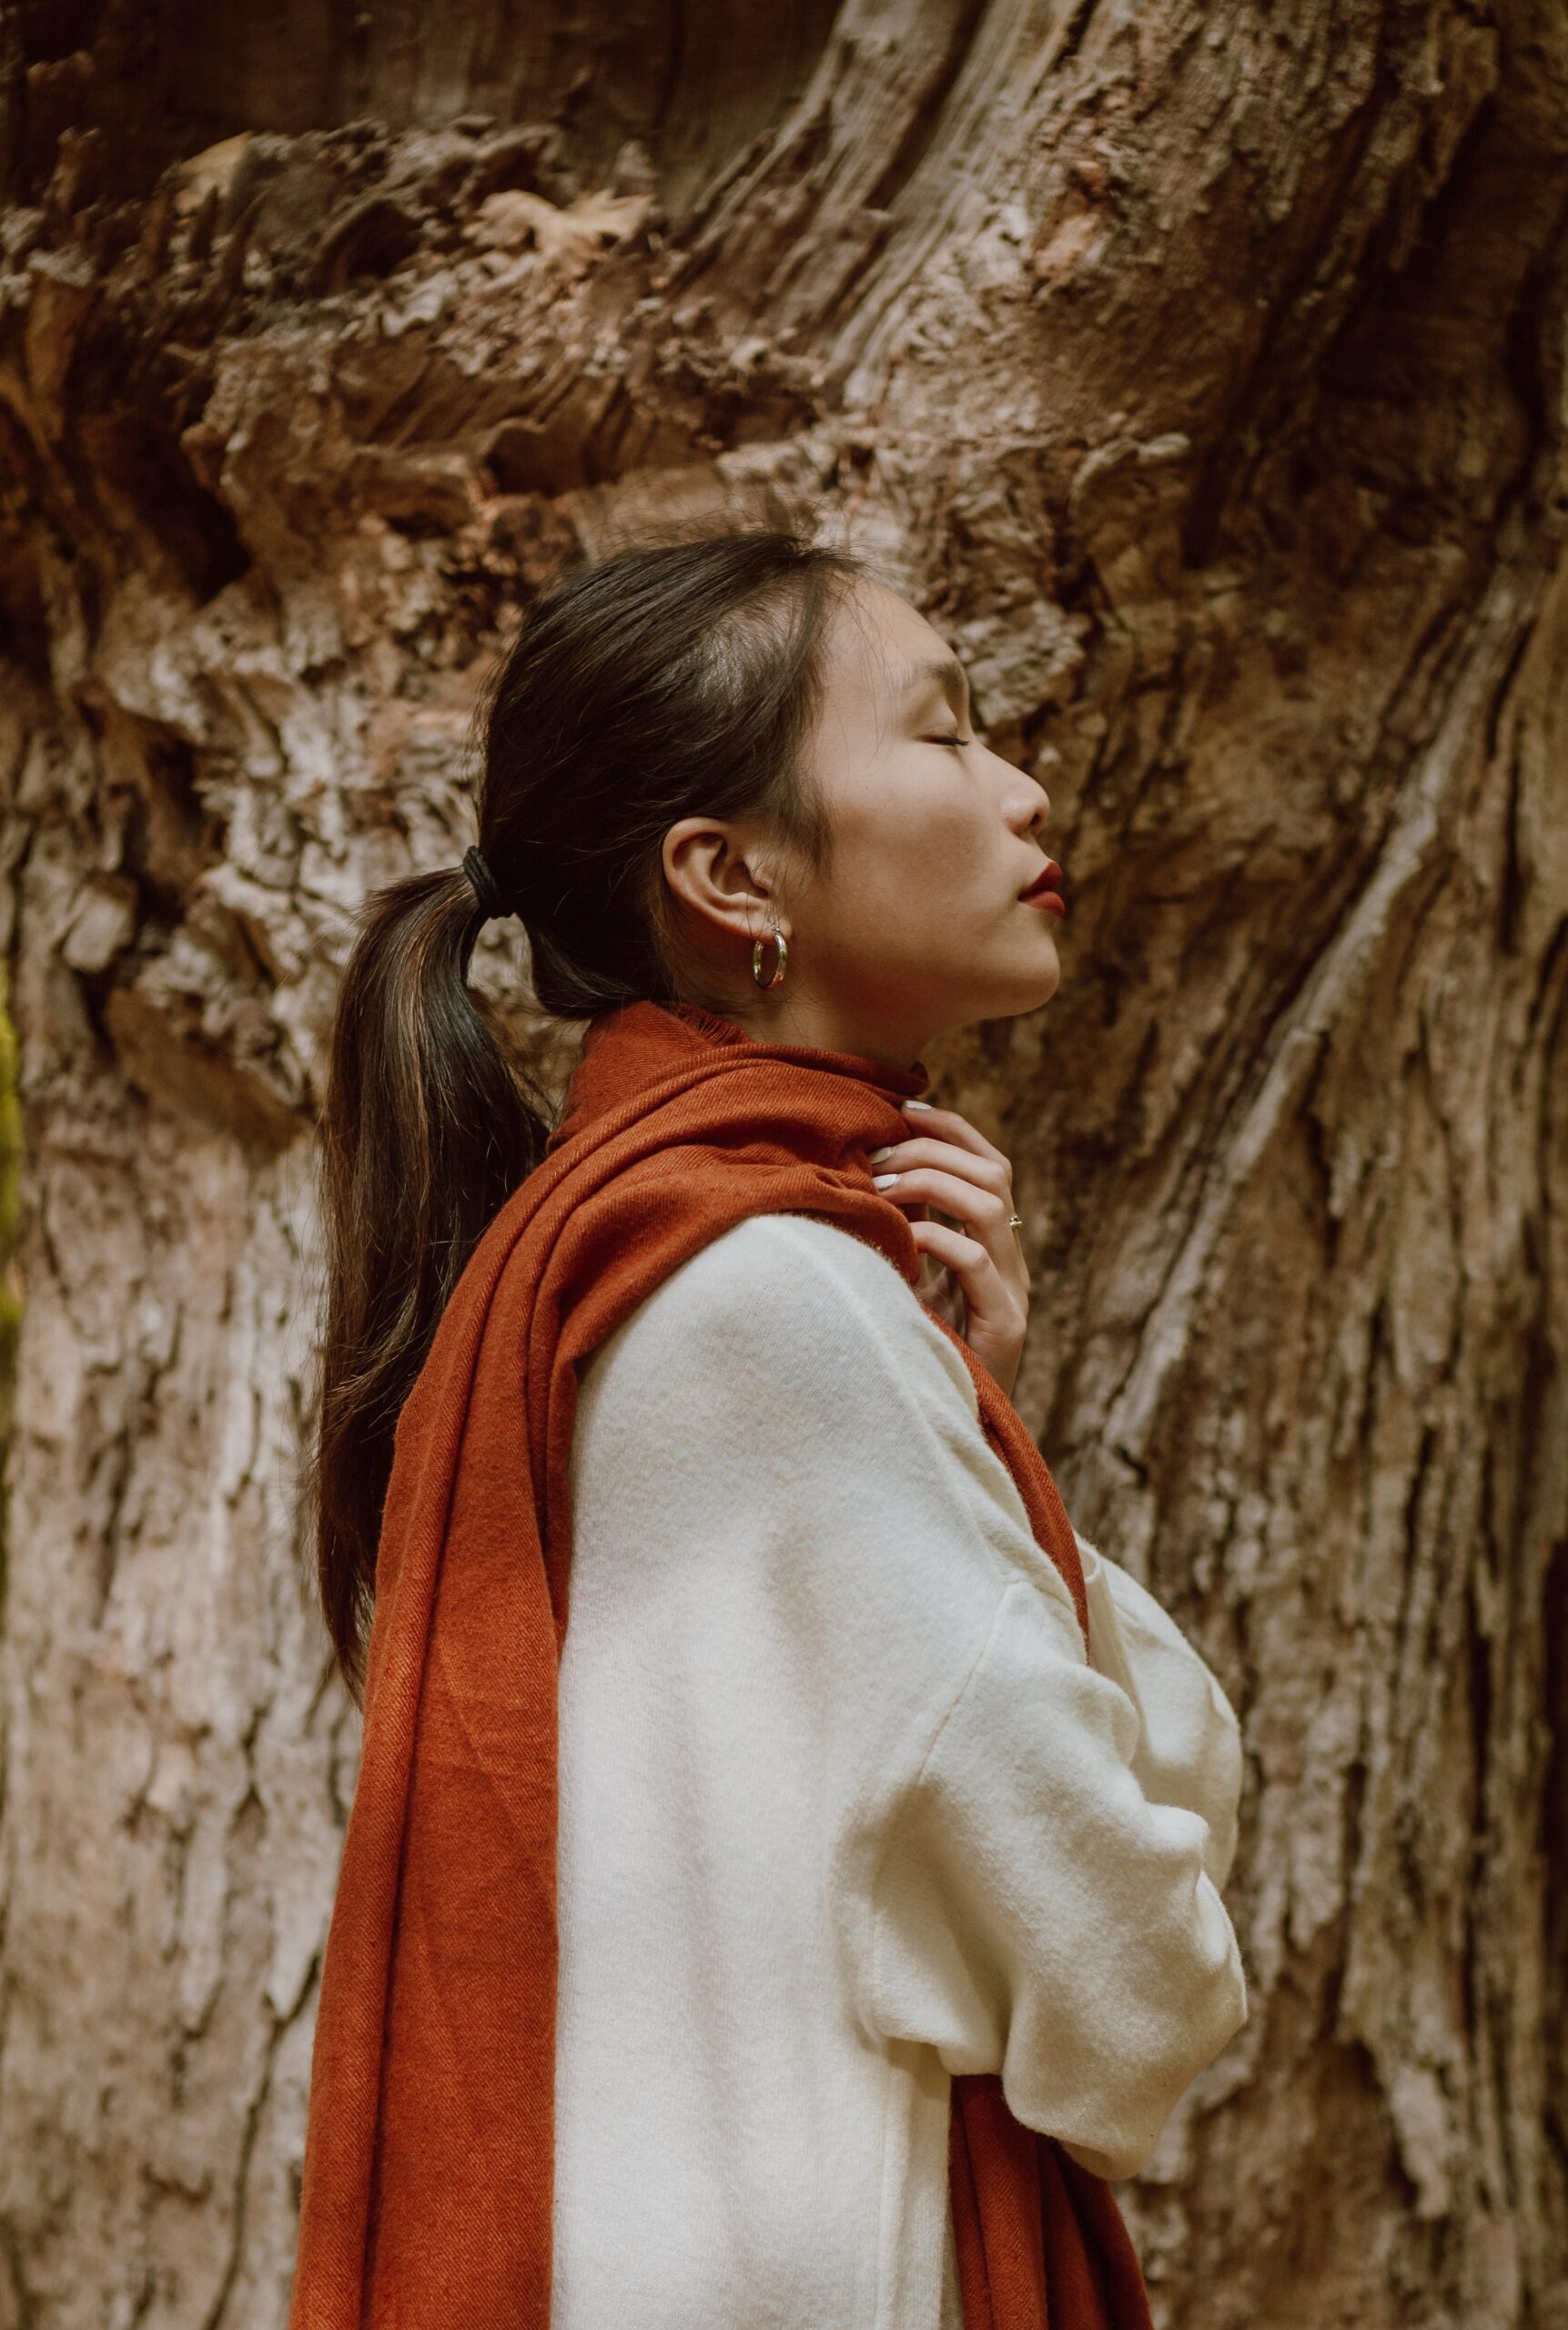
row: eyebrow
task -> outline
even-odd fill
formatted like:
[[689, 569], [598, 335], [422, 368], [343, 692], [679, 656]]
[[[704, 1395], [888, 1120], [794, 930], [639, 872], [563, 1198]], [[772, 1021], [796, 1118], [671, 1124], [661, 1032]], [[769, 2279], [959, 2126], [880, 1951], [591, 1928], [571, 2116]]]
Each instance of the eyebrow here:
[[904, 675], [901, 692], [906, 698], [936, 687], [941, 690], [956, 715], [962, 716], [968, 704], [968, 684], [966, 673], [956, 658], [949, 656], [909, 665]]

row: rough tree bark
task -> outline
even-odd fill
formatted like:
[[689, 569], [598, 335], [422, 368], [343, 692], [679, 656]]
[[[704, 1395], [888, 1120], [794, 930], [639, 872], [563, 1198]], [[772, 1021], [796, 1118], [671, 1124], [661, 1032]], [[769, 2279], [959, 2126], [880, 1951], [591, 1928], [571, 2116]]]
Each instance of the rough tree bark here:
[[[1249, 1771], [1235, 1912], [1254, 1984], [1251, 2022], [1188, 2100], [1129, 2201], [1161, 2323], [1194, 2329], [1568, 2325], [1568, 1044], [1564, 410], [1568, 15], [1546, 0], [865, 0], [507, 7], [71, 0], [12, 13], [0, 41], [0, 582], [5, 906], [28, 1150], [5, 1650], [0, 2323], [45, 2330], [268, 2330], [286, 2306], [315, 1982], [357, 1742], [297, 1575], [296, 1463], [311, 1402], [311, 1116], [334, 985], [367, 886], [461, 852], [465, 724], [494, 644], [565, 552], [638, 525], [827, 511], [925, 605], [967, 660], [988, 734], [1046, 777], [1072, 904], [1063, 990], [1047, 1011], [942, 1046], [934, 1082], [1012, 1150], [1038, 1274], [1021, 1400], [1083, 1527], [1148, 1578], [1202, 1640], [1244, 1713]], [[571, 1047], [529, 1014], [523, 956], [493, 926], [481, 974], [560, 1074]]]

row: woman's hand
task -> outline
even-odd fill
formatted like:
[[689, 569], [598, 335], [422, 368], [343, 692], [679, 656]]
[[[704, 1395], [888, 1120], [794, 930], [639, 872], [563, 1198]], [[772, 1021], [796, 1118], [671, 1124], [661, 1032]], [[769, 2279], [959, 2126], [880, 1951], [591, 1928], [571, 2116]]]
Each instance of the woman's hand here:
[[[927, 1306], [958, 1332], [996, 1382], [1009, 1395], [1017, 1375], [1027, 1322], [1030, 1282], [1019, 1241], [1008, 1220], [1014, 1211], [1010, 1162], [956, 1111], [905, 1101], [911, 1137], [869, 1153], [878, 1184], [895, 1203], [915, 1209], [909, 1221], [915, 1241], [944, 1271]], [[926, 1205], [957, 1220], [962, 1229], [926, 1218]]]

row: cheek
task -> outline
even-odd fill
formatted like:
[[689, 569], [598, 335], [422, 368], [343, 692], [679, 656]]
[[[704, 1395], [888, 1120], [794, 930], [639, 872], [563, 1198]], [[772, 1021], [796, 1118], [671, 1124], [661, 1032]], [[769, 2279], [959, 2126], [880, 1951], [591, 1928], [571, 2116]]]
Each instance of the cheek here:
[[819, 763], [835, 836], [834, 870], [814, 912], [824, 938], [853, 954], [872, 929], [881, 943], [905, 927], [934, 937], [946, 918], [972, 922], [977, 887], [994, 846], [972, 775], [956, 759], [870, 730], [863, 734], [841, 723], [831, 729], [831, 748]]
[[835, 869], [832, 916], [841, 936], [852, 941], [856, 929], [886, 931], [905, 918], [927, 927], [954, 897], [954, 838], [932, 817], [901, 816], [869, 821], [844, 838]]
[[926, 770], [891, 770], [885, 783], [848, 801], [842, 826], [844, 864], [856, 867], [856, 886], [863, 890], [906, 889], [912, 882], [947, 884], [980, 855], [971, 804], [932, 784]]
[[974, 818], [966, 805], [928, 804], [922, 817], [903, 821], [885, 837], [883, 860], [885, 883], [891, 883], [904, 898], [918, 897], [934, 926], [946, 914], [966, 917], [970, 916], [988, 863], [985, 836], [976, 832]]

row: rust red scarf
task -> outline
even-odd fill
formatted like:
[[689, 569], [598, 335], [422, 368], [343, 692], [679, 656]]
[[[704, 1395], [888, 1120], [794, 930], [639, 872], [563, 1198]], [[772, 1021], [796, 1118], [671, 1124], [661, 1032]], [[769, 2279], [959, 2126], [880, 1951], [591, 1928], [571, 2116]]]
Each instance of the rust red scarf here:
[[[548, 2330], [551, 2303], [556, 1974], [557, 1673], [569, 1608], [571, 1519], [565, 1490], [580, 1365], [677, 1265], [754, 1212], [803, 1211], [833, 1221], [880, 1249], [914, 1286], [921, 1258], [904, 1214], [872, 1186], [866, 1150], [909, 1135], [897, 1102], [925, 1091], [928, 1077], [847, 1054], [768, 1045], [689, 1007], [636, 1003], [593, 1024], [546, 1157], [496, 1215], [456, 1287], [400, 1421], [378, 1554], [377, 1598], [368, 1657], [362, 1758], [327, 1946], [317, 2021], [291, 2330]], [[1148, 2330], [1144, 2283], [1111, 2193], [1060, 2151], [1012, 2119], [995, 2075], [954, 2080], [950, 2183], [966, 2330]], [[985, 1431], [1016, 1480], [1036, 1534], [1087, 1619], [1076, 1539], [1047, 1466], [1007, 1395], [953, 1332], [975, 1380]]]

